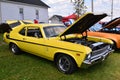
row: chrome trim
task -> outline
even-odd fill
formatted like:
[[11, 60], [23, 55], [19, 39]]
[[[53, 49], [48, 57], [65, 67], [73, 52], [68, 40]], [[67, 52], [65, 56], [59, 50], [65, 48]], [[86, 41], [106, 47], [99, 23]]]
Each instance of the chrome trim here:
[[[102, 53], [91, 56], [91, 58], [90, 59], [86, 59], [82, 62], [85, 64], [91, 65], [92, 64], [96, 63], [100, 61], [104, 61], [107, 56], [114, 51], [111, 47], [110, 49], [110, 46], [107, 46], [107, 49], [103, 52]], [[96, 52], [96, 51], [95, 50], [95, 52]]]

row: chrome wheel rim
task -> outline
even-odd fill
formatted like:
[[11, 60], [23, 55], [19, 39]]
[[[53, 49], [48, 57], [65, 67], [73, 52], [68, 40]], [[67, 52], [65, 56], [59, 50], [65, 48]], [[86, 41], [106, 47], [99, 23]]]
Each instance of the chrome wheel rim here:
[[61, 57], [59, 60], [59, 68], [63, 71], [68, 71], [70, 68], [70, 63], [67, 57]]
[[15, 51], [16, 47], [15, 45], [14, 45], [11, 46], [11, 50], [13, 53], [17, 52]]

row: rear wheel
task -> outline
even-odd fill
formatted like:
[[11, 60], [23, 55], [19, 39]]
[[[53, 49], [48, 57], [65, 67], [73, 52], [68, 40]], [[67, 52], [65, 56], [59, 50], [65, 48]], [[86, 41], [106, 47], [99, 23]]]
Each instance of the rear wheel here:
[[9, 47], [13, 54], [17, 55], [20, 54], [20, 50], [18, 46], [16, 44], [12, 43], [12, 45], [11, 43]]
[[66, 74], [70, 74], [74, 72], [75, 71], [77, 67], [75, 61], [74, 62], [73, 58], [69, 57], [71, 56], [61, 54], [57, 56], [56, 59], [56, 63], [58, 70]]

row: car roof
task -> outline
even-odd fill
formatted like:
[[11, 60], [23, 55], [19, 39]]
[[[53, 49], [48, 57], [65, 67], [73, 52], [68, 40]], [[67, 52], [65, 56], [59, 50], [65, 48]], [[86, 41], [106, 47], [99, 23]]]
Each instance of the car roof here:
[[42, 27], [53, 26], [65, 26], [62, 24], [26, 24], [26, 26], [38, 26]]

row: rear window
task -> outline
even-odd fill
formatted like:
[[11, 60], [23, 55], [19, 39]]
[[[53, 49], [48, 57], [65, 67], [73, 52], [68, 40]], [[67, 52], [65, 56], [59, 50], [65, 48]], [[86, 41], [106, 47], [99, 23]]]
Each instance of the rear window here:
[[19, 21], [11, 24], [9, 24], [11, 28], [13, 28], [21, 24]]

